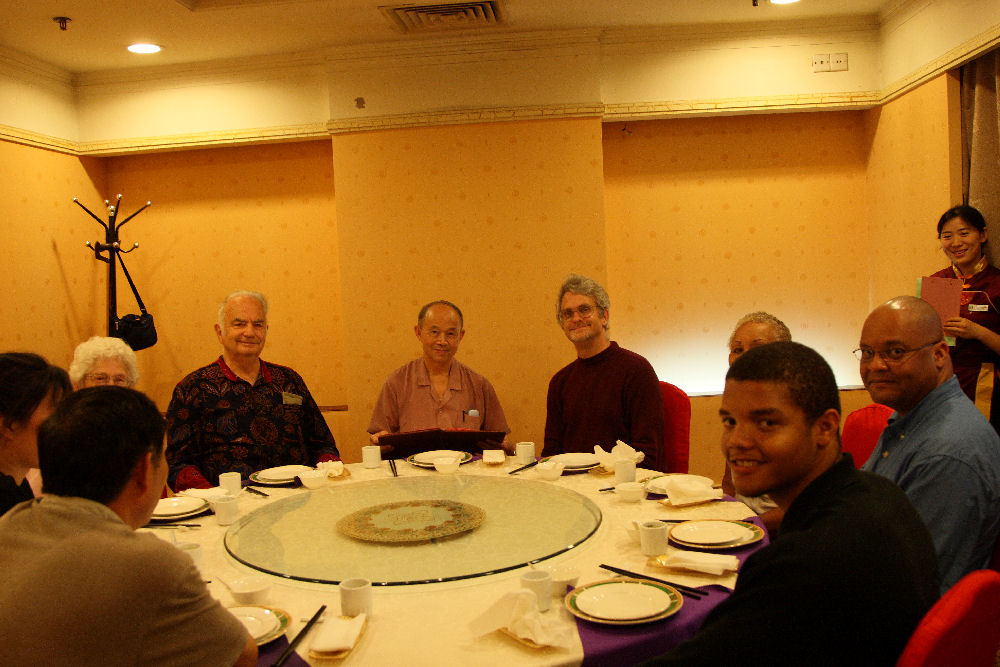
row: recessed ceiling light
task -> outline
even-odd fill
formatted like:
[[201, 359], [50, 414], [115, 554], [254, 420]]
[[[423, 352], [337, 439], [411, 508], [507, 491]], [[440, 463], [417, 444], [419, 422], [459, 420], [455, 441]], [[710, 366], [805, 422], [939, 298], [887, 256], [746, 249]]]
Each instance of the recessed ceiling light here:
[[800, 0], [770, 0], [771, 4], [776, 4], [780, 5], [785, 4], [792, 4], [799, 1]]
[[139, 54], [150, 54], [159, 52], [162, 48], [158, 45], [145, 43], [136, 43], [138, 44], [133, 44], [127, 47], [128, 51]]

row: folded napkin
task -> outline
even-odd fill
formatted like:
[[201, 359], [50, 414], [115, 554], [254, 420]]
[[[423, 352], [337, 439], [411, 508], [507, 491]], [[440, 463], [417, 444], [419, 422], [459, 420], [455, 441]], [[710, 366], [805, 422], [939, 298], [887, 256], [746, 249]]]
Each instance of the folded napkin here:
[[716, 575], [720, 575], [728, 571], [736, 571], [739, 567], [739, 560], [736, 556], [719, 554], [712, 554], [694, 551], [674, 550], [670, 554], [658, 556], [656, 560], [660, 566], [682, 569]]
[[537, 595], [529, 590], [518, 590], [506, 594], [479, 616], [469, 623], [469, 628], [473, 635], [478, 636], [500, 629], [528, 645], [568, 647], [572, 645], [572, 627], [561, 627], [556, 617], [545, 617], [539, 612]]
[[339, 617], [327, 614], [310, 647], [310, 652], [319, 653], [330, 653], [351, 650], [354, 646], [364, 628], [366, 621], [366, 614], [362, 613], [352, 618]]
[[345, 469], [343, 461], [322, 461], [322, 462], [317, 463], [316, 469], [327, 473], [327, 477], [338, 477], [342, 475]]
[[191, 488], [180, 491], [176, 495], [182, 496], [186, 495], [187, 496], [211, 500], [218, 497], [230, 495], [228, 491], [219, 486], [207, 489]]
[[619, 440], [609, 453], [599, 445], [594, 447], [594, 453], [602, 467], [608, 471], [614, 471], [615, 463], [620, 460], [626, 460], [633, 461], [638, 464], [644, 460], [644, 453], [637, 451], [629, 445]]
[[506, 455], [503, 449], [488, 449], [483, 451], [482, 460], [484, 464], [490, 465], [497, 464], [502, 464], [506, 462]]
[[711, 480], [688, 476], [676, 476], [667, 476], [661, 484], [666, 491], [670, 504], [674, 506], [688, 505], [723, 498], [723, 490], [713, 488]]

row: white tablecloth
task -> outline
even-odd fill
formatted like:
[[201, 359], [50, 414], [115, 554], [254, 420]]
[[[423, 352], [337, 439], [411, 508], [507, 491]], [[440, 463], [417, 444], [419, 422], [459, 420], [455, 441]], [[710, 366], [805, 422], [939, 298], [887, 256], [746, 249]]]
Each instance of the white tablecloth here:
[[[363, 636], [342, 664], [372, 665], [513, 664], [577, 665], [583, 660], [583, 649], [575, 633], [575, 619], [557, 599], [546, 614], [573, 628], [574, 644], [570, 649], [531, 649], [498, 632], [472, 637], [466, 624], [505, 593], [517, 589], [523, 568], [499, 574], [454, 582], [373, 588], [373, 612]], [[603, 563], [687, 584], [734, 583], [735, 577], [724, 580], [716, 577], [680, 574], [648, 565], [627, 525], [634, 519], [683, 518], [743, 519], [753, 514], [743, 503], [717, 502], [686, 508], [671, 508], [650, 499], [630, 504], [597, 489], [614, 485], [613, 475], [568, 474], [551, 483], [579, 492], [598, 503], [604, 518], [596, 533], [581, 546], [543, 562], [544, 566], [567, 566], [580, 570], [579, 585], [615, 576], [599, 567]], [[340, 604], [337, 586], [299, 582], [257, 572], [232, 559], [222, 546], [226, 528], [218, 526], [213, 514], [186, 521], [201, 524], [200, 528], [152, 531], [165, 540], [172, 531], [179, 541], [200, 543], [203, 548], [202, 569], [212, 594], [228, 607], [236, 603], [219, 579], [251, 574], [269, 580], [272, 586], [266, 604], [287, 611], [292, 619], [287, 635], [290, 640], [322, 603], [328, 606], [327, 614], [339, 614]], [[274, 500], [310, 490], [273, 487], [262, 489], [271, 496], [267, 498], [243, 491], [238, 502], [241, 516]], [[349, 465], [350, 479], [330, 483], [341, 484], [392, 477], [385, 461], [379, 469], [367, 469], [358, 464]], [[477, 474], [503, 476], [516, 467], [511, 458], [505, 466], [487, 466], [478, 461], [462, 466], [457, 475]], [[398, 461], [400, 475], [439, 475], [436, 471], [423, 470]], [[299, 654], [306, 658], [314, 630], [298, 647]], [[535, 472], [529, 469], [517, 475], [535, 479]], [[655, 475], [652, 471], [639, 470], [639, 479]], [[327, 660], [310, 664], [330, 664]]]

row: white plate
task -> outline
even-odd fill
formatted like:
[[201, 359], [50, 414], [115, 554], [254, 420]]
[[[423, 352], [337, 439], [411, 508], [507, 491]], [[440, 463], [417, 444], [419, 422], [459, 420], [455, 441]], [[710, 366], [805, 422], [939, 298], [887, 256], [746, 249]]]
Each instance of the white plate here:
[[416, 462], [426, 464], [433, 465], [435, 459], [440, 458], [449, 457], [458, 459], [460, 462], [471, 456], [467, 452], [452, 450], [433, 450], [416, 454], [412, 457]]
[[655, 477], [647, 481], [647, 490], [654, 493], [666, 495], [667, 491], [664, 485], [667, 480], [673, 478], [688, 478], [705, 482], [709, 487], [713, 486], [714, 482], [711, 478], [697, 475], [685, 474], [669, 474]]
[[299, 473], [315, 469], [311, 467], [303, 465], [285, 465], [266, 469], [255, 473], [258, 479], [267, 482], [291, 482]]
[[161, 518], [187, 516], [202, 511], [207, 508], [208, 504], [206, 499], [189, 496], [175, 496], [160, 499], [157, 504], [152, 515], [153, 518]]
[[715, 545], [745, 540], [753, 536], [753, 532], [738, 523], [715, 520], [695, 520], [675, 525], [670, 532], [671, 536], [686, 543], [694, 544]]
[[550, 460], [554, 462], [562, 462], [566, 469], [594, 467], [599, 465], [599, 460], [596, 455], [589, 453], [565, 453], [552, 456], [543, 460]]
[[257, 641], [271, 633], [279, 627], [279, 620], [276, 614], [270, 609], [264, 607], [250, 606], [243, 607], [232, 607], [228, 610], [241, 621], [246, 628], [249, 634]]
[[597, 585], [593, 585], [575, 597], [575, 603], [579, 610], [596, 618], [621, 621], [642, 619], [660, 614], [670, 608], [674, 602], [671, 596], [662, 588], [636, 581], [614, 581]]

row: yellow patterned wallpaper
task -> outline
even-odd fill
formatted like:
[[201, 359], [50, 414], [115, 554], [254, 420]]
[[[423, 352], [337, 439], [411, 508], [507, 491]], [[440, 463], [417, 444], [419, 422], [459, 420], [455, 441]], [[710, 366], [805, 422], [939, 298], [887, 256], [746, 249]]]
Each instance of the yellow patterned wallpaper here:
[[854, 336], [854, 324], [867, 308], [866, 250], [860, 240], [866, 232], [868, 199], [865, 190], [866, 148], [861, 117], [859, 112], [828, 112], [659, 121], [605, 125], [605, 196], [607, 209], [609, 271], [613, 303], [617, 293], [617, 336], [650, 358], [660, 376], [690, 392], [720, 391], [726, 367], [726, 344], [734, 321], [753, 310], [769, 310], [788, 324], [795, 338], [818, 349], [839, 372], [841, 383], [846, 383], [854, 361], [844, 342]]
[[914, 294], [916, 277], [930, 274], [948, 265], [936, 237], [936, 222], [945, 210], [961, 202], [960, 122], [957, 79], [949, 75], [943, 75], [878, 109], [866, 112], [866, 132], [871, 138], [868, 172], [871, 228], [867, 246], [871, 270], [871, 297], [873, 306], [901, 294]]
[[343, 283], [350, 435], [347, 445], [352, 450], [361, 446], [378, 390], [389, 371], [421, 354], [412, 329], [420, 305], [440, 297], [454, 301], [464, 312], [466, 333], [457, 358], [492, 380], [516, 440], [543, 441], [546, 387], [551, 374], [573, 359], [572, 348], [555, 323], [555, 292], [564, 275], [575, 270], [604, 278], [605, 248], [602, 190], [600, 120], [594, 118], [405, 129], [336, 135], [333, 142]]
[[4, 295], [0, 302], [0, 351], [36, 351], [55, 364], [68, 366], [76, 343], [105, 321], [105, 273], [83, 242], [104, 239], [103, 230], [71, 201], [75, 195], [86, 203], [102, 204], [104, 185], [103, 163], [95, 158], [82, 159], [45, 150], [0, 141], [0, 221], [0, 245], [3, 249]]

